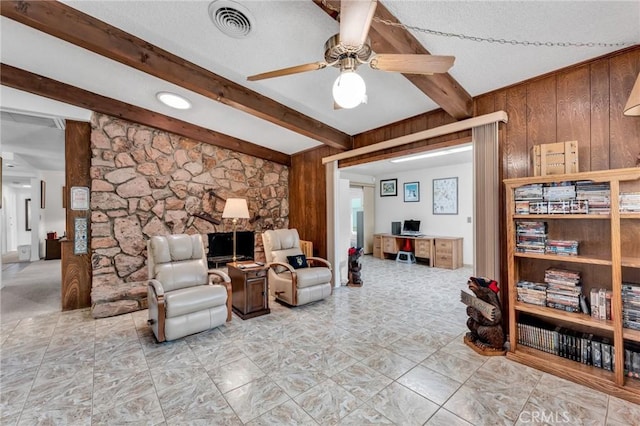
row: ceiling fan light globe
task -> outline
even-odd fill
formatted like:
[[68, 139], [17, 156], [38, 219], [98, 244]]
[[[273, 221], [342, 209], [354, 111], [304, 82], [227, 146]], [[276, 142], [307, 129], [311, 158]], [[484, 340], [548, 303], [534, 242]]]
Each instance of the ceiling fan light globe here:
[[366, 85], [362, 77], [353, 71], [343, 71], [334, 82], [332, 91], [334, 100], [341, 108], [348, 109], [353, 108], [361, 104], [366, 98]]

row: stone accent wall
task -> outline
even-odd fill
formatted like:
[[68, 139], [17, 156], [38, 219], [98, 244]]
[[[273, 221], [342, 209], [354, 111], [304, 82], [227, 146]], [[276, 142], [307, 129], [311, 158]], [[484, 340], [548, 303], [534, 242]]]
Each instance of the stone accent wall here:
[[[146, 282], [148, 275], [146, 264], [146, 242], [152, 236], [184, 233], [197, 234], [232, 231], [230, 220], [221, 219], [225, 198], [247, 198], [251, 219], [239, 221], [238, 229], [256, 231], [256, 258], [265, 260], [260, 235], [263, 229], [288, 228], [288, 167], [283, 165], [189, 139], [101, 114], [92, 116], [91, 211], [92, 291], [92, 313], [95, 318], [117, 315], [146, 308]], [[204, 214], [221, 222], [218, 226], [195, 215]]]

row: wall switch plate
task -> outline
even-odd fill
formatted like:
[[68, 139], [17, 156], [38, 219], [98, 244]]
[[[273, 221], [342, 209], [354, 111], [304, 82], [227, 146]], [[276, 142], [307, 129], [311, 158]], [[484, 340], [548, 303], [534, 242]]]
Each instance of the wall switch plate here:
[[467, 223], [472, 223], [472, 218], [471, 217], [467, 217]]

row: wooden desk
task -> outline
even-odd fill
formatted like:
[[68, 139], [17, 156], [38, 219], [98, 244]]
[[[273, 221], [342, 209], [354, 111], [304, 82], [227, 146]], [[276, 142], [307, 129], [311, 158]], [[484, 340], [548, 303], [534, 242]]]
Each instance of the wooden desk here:
[[417, 237], [387, 234], [374, 234], [374, 257], [385, 259], [388, 255], [394, 259], [397, 254], [403, 247], [405, 240], [411, 241], [411, 250], [418, 260], [427, 260], [430, 266], [451, 269], [456, 269], [462, 266], [462, 243], [463, 239], [458, 237], [422, 236]]
[[245, 262], [227, 263], [228, 274], [231, 279], [232, 289], [232, 310], [243, 320], [270, 313], [268, 302], [268, 293], [267, 270], [264, 266], [253, 267], [249, 268], [240, 268], [244, 264], [253, 264], [253, 261], [243, 261]]

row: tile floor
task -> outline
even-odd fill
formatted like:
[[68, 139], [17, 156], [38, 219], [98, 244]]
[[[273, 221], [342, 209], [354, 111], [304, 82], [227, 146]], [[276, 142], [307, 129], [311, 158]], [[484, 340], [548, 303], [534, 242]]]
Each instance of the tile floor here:
[[93, 321], [87, 310], [50, 314], [1, 324], [0, 423], [6, 425], [58, 424], [63, 425], [141, 424], [192, 425], [358, 425], [381, 424], [412, 425], [507, 425], [550, 424], [621, 425], [640, 424], [640, 407], [510, 361], [503, 357], [482, 358], [461, 343], [466, 321], [464, 305], [459, 302], [459, 290], [464, 288], [471, 268], [450, 271], [364, 257], [363, 288], [340, 288], [326, 301], [292, 309], [273, 302], [271, 314], [244, 321], [237, 317], [222, 327], [172, 342], [157, 345], [146, 323], [146, 311]]

